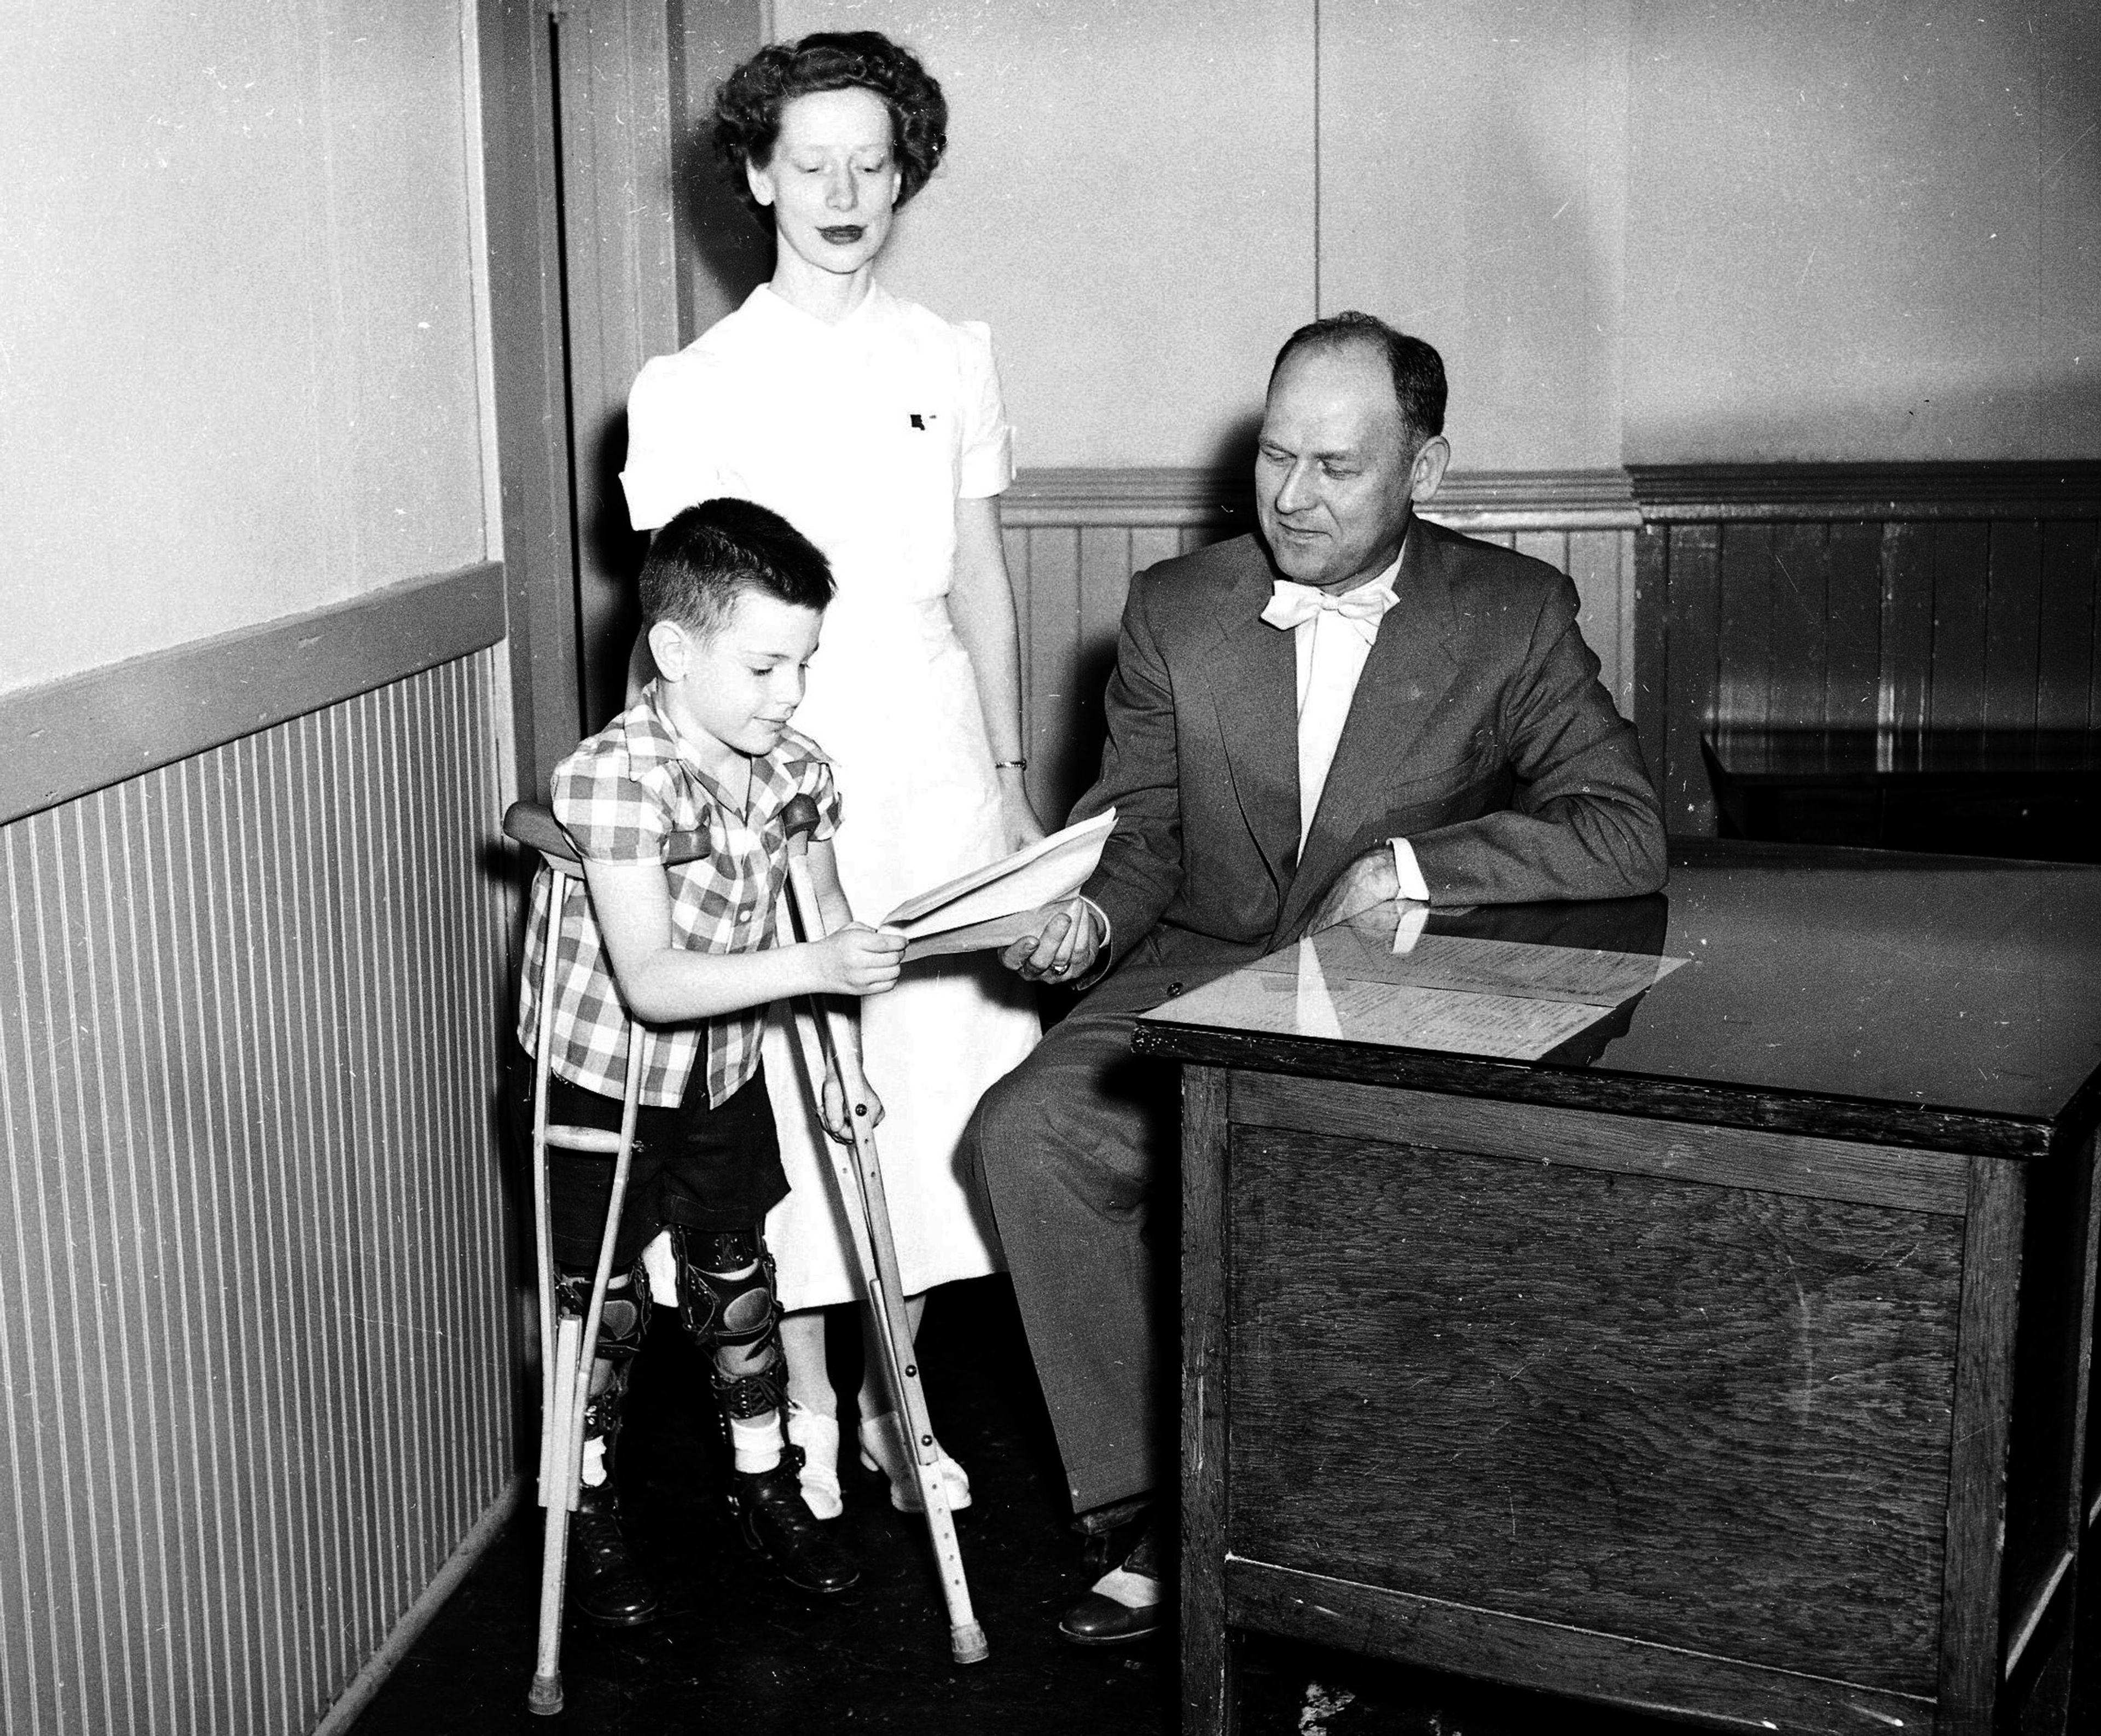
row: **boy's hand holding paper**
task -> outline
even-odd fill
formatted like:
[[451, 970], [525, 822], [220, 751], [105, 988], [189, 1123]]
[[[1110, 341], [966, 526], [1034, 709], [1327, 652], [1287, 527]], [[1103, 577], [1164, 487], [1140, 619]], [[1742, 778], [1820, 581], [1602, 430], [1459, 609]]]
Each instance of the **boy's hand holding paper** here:
[[[1049, 912], [1045, 908], [1071, 899], [1093, 871], [1116, 818], [1112, 810], [1057, 833], [999, 860], [899, 904], [880, 925], [905, 938], [905, 961], [947, 953], [1007, 948], [1028, 939], [1032, 948], [1019, 956], [1026, 959], [1064, 912]], [[1072, 921], [1052, 944], [1055, 948], [1069, 937], [1075, 943], [1065, 954], [1068, 961], [1098, 923], [1088, 912], [1085, 930]]]

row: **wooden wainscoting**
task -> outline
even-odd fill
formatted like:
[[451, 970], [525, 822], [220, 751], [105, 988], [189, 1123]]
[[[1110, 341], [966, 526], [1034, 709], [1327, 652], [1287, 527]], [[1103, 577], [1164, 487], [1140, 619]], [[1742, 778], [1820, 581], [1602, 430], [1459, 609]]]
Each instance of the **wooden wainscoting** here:
[[88, 740], [24, 751], [0, 817], [0, 1265], [9, 1281], [1, 1315], [0, 1729], [24, 1736], [271, 1734], [313, 1729], [516, 1486], [512, 1238], [496, 1130], [510, 925], [506, 862], [493, 851], [509, 780], [499, 569], [480, 568], [5, 699], [11, 741], [87, 728]]
[[1699, 742], [1713, 726], [2101, 728], [2101, 647], [2096, 638], [2097, 522], [2101, 520], [2101, 463], [1635, 467], [1630, 473], [1643, 524], [1636, 544], [1635, 717], [1674, 833], [1712, 836], [1717, 813]]
[[[1103, 739], [1102, 693], [1113, 662], [1117, 628], [1133, 571], [1252, 528], [1253, 497], [1246, 479], [1205, 470], [1074, 470], [1024, 471], [1002, 501], [1008, 561], [1020, 604], [1024, 720], [1031, 793], [1046, 820], [1060, 819], [1095, 775]], [[1640, 523], [1626, 475], [1618, 472], [1490, 473], [1451, 475], [1426, 515], [1465, 532], [1540, 558], [1572, 576], [1580, 594], [1583, 632], [1602, 665], [1602, 678], [1625, 713], [1635, 712], [1633, 542]]]

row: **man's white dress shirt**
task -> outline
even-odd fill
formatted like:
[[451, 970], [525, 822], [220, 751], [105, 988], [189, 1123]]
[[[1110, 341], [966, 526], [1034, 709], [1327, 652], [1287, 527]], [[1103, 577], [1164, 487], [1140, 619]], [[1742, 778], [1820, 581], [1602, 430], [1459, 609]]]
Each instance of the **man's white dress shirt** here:
[[[1308, 836], [1365, 662], [1395, 599], [1394, 585], [1400, 562], [1399, 557], [1376, 578], [1346, 593], [1333, 594], [1286, 580], [1276, 581], [1271, 601], [1262, 612], [1264, 621], [1294, 634], [1296, 664], [1298, 754], [1302, 849]], [[1404, 837], [1390, 840], [1401, 897], [1426, 902], [1428, 891], [1411, 846]]]

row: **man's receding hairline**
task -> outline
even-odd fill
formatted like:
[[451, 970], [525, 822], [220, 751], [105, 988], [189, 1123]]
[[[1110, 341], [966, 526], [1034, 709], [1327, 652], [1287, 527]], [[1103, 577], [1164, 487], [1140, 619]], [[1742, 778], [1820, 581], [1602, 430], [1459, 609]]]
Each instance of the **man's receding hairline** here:
[[1399, 445], [1410, 462], [1431, 436], [1418, 434], [1412, 426], [1407, 410], [1393, 384], [1383, 345], [1368, 334], [1343, 331], [1331, 340], [1327, 335], [1305, 342], [1281, 357], [1274, 367], [1265, 395], [1265, 407], [1287, 368], [1306, 357], [1353, 348], [1369, 353], [1386, 388], [1381, 395], [1395, 414], [1400, 435]]
[[1290, 342], [1275, 364], [1272, 373], [1280, 372], [1285, 365], [1302, 356], [1331, 352], [1351, 348], [1368, 350], [1377, 355], [1382, 365], [1386, 363], [1387, 344], [1376, 329], [1367, 327], [1340, 327], [1324, 329]]

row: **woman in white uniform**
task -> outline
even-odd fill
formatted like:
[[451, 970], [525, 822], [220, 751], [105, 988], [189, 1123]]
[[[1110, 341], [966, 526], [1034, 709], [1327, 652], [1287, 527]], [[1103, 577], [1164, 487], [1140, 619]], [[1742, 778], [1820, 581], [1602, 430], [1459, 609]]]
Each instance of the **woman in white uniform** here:
[[[647, 364], [630, 393], [625, 488], [634, 525], [653, 530], [686, 506], [718, 494], [745, 497], [779, 511], [825, 551], [838, 583], [797, 722], [832, 758], [844, 810], [836, 842], [840, 876], [857, 917], [875, 922], [904, 899], [1043, 836], [1024, 789], [1015, 612], [1003, 555], [997, 497], [1012, 479], [1011, 444], [986, 326], [950, 322], [886, 293], [872, 274], [896, 210], [923, 186], [945, 147], [946, 101], [916, 59], [876, 33], [823, 33], [765, 48], [723, 82], [714, 108], [714, 148], [777, 241], [773, 277], [690, 347]], [[900, 1266], [915, 1330], [927, 1288], [999, 1269], [989, 1211], [957, 1152], [962, 1126], [981, 1092], [1024, 1057], [1039, 1033], [1033, 1008], [1016, 979], [983, 954], [909, 966], [897, 988], [862, 1008], [865, 1070], [886, 1108], [881, 1143]], [[790, 1433], [804, 1453], [804, 1497], [820, 1517], [838, 1513], [837, 1404], [825, 1364], [822, 1309], [858, 1295], [841, 1205], [787, 1026], [776, 1016], [763, 1059], [792, 1194], [769, 1217], [790, 1372]], [[896, 1505], [918, 1504], [909, 1461], [869, 1359], [860, 1400], [862, 1460], [889, 1473]], [[944, 1467], [955, 1505], [968, 1504], [968, 1480], [951, 1460]]]

